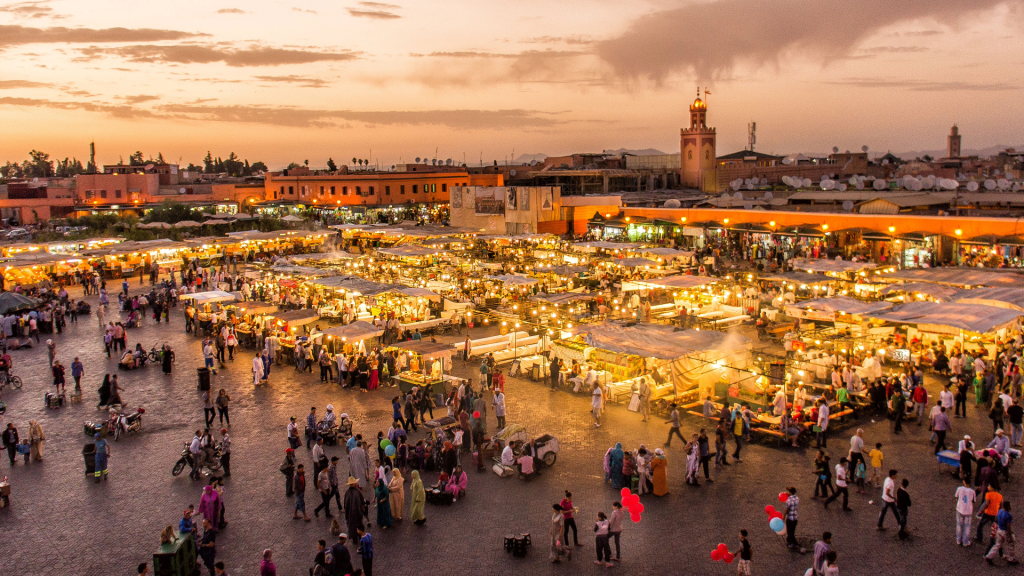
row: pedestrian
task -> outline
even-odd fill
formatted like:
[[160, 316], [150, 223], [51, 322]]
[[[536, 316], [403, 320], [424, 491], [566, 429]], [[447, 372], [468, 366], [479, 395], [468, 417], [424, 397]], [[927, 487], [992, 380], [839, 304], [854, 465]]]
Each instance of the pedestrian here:
[[202, 393], [205, 427], [207, 428], [211, 427], [216, 416], [215, 402], [209, 390], [207, 390]]
[[570, 528], [572, 529], [574, 546], [581, 546], [578, 540], [577, 528], [574, 515], [577, 511], [573, 505], [571, 492], [565, 490], [565, 497], [561, 500], [560, 505], [562, 509], [564, 531], [562, 538], [563, 542], [568, 546], [568, 536]]
[[1019, 563], [1015, 557], [1014, 535], [1012, 529], [1012, 524], [1013, 518], [1011, 512], [1011, 505], [1009, 501], [1004, 501], [996, 517], [996, 530], [995, 543], [985, 557], [986, 563], [993, 565], [993, 559], [1000, 556], [1007, 560], [1008, 565], [1016, 565]]
[[594, 528], [597, 557], [594, 564], [610, 567], [614, 566], [611, 562], [611, 552], [609, 544], [609, 523], [604, 512], [598, 511]]
[[222, 426], [226, 423], [230, 427], [229, 408], [230, 396], [227, 394], [225, 389], [220, 389], [216, 401], [216, 406], [219, 416], [219, 422]]
[[876, 443], [874, 449], [869, 452], [868, 456], [870, 457], [872, 469], [871, 484], [876, 488], [880, 486], [879, 482], [882, 480], [882, 474], [881, 472], [884, 460], [884, 453], [881, 451], [882, 443]]
[[285, 477], [285, 485], [286, 497], [290, 497], [294, 495], [294, 476], [296, 461], [294, 454], [294, 449], [289, 447], [285, 452], [285, 458], [279, 469]]
[[505, 416], [506, 412], [505, 401], [505, 395], [499, 390], [492, 396], [492, 403], [497, 421], [499, 431], [505, 429]]
[[837, 499], [841, 493], [843, 497], [843, 505], [842, 509], [849, 512], [851, 509], [848, 505], [848, 480], [849, 476], [848, 461], [847, 457], [841, 457], [839, 464], [835, 465], [836, 488], [831, 496], [825, 500], [824, 507], [827, 508], [828, 504]]
[[849, 465], [850, 471], [856, 471], [859, 462], [864, 463], [865, 461], [863, 452], [864, 446], [863, 433], [863, 429], [858, 429], [850, 441]]
[[826, 570], [829, 554], [835, 555], [832, 545], [832, 533], [827, 531], [822, 534], [822, 538], [815, 543], [813, 550], [813, 568], [815, 576], [825, 576], [828, 574]]
[[56, 355], [56, 345], [52, 339], [48, 339], [46, 343], [47, 347], [47, 351], [49, 364], [52, 368]]
[[16, 461], [17, 453], [17, 447], [19, 443], [19, 437], [18, 432], [14, 424], [9, 422], [6, 428], [0, 436], [0, 442], [7, 450], [11, 467], [13, 467]]
[[603, 411], [604, 403], [603, 391], [599, 383], [594, 382], [592, 392], [592, 401], [591, 410], [594, 421], [595, 428], [600, 428], [600, 418]]
[[912, 505], [911, 498], [907, 489], [909, 485], [909, 479], [903, 478], [901, 482], [901, 486], [897, 491], [896, 508], [899, 513], [899, 523], [900, 529], [898, 534], [899, 538], [904, 539], [908, 537], [906, 529], [909, 512], [909, 508]]
[[559, 563], [564, 555], [571, 560], [571, 549], [563, 542], [564, 520], [562, 508], [558, 502], [552, 505], [553, 510], [549, 532], [550, 542], [550, 548], [549, 561], [552, 563]]
[[214, 572], [215, 576], [229, 576], [226, 571], [224, 563], [221, 561], [219, 561], [214, 564]]
[[72, 376], [75, 382], [75, 390], [76, 394], [81, 394], [81, 388], [80, 384], [81, 380], [84, 375], [84, 367], [79, 358], [80, 357], [75, 357], [71, 365]]
[[716, 467], [726, 466], [730, 465], [727, 460], [728, 454], [727, 444], [728, 430], [727, 428], [728, 424], [725, 419], [720, 419], [715, 432], [716, 436], [715, 441], [715, 447], [716, 451], [715, 460]]
[[42, 427], [36, 420], [31, 420], [29, 424], [30, 459], [38, 462], [43, 460], [43, 450], [46, 437]]
[[738, 557], [738, 561], [736, 574], [739, 576], [751, 576], [751, 571], [752, 549], [748, 539], [748, 532], [744, 529], [740, 529], [740, 548], [732, 554]]
[[59, 360], [53, 360], [51, 363], [51, 369], [53, 377], [53, 384], [55, 387], [55, 393], [62, 396], [65, 392], [65, 388], [66, 380], [65, 376], [66, 372], [64, 367]]
[[624, 511], [621, 502], [617, 501], [613, 503], [613, 511], [609, 518], [609, 540], [614, 540], [615, 546], [615, 557], [611, 559], [617, 563], [621, 560], [620, 543], [620, 539], [624, 517]]
[[[269, 369], [269, 361], [265, 366], [261, 352], [257, 351], [252, 361], [252, 367], [254, 382], [254, 386], [258, 386], [265, 379], [265, 375]], [[266, 353], [265, 349], [262, 353]]]
[[173, 363], [176, 356], [170, 346], [165, 344], [162, 349], [160, 359], [161, 357], [161, 366], [162, 372], [166, 375], [170, 375], [172, 372]]
[[936, 436], [935, 454], [947, 449], [945, 442], [947, 433], [951, 431], [951, 423], [947, 414], [945, 406], [938, 406], [939, 410], [931, 420], [931, 426]]
[[208, 339], [202, 349], [205, 367], [210, 370], [216, 376], [217, 372], [214, 366], [214, 357], [216, 353], [213, 343]]
[[[311, 449], [315, 446], [317, 439], [317, 435], [316, 428], [317, 424], [316, 407], [312, 406], [310, 409], [310, 413], [306, 415], [306, 424], [304, 432], [306, 440], [306, 445], [307, 449]], [[313, 462], [317, 462], [315, 458]]]
[[372, 576], [372, 565], [374, 557], [374, 551], [372, 537], [362, 526], [359, 526], [356, 532], [359, 537], [359, 547], [358, 552], [362, 560], [362, 568], [364, 576]]
[[814, 429], [816, 436], [817, 447], [822, 448], [827, 447], [827, 430], [829, 423], [829, 407], [826, 401], [824, 399], [817, 401], [818, 411], [817, 423]]
[[260, 572], [259, 576], [276, 576], [276, 567], [272, 559], [272, 553], [271, 549], [265, 549], [263, 553], [261, 562], [260, 563]]
[[962, 486], [958, 487], [955, 493], [956, 501], [956, 537], [958, 545], [965, 547], [970, 546], [971, 520], [974, 510], [974, 504], [976, 500], [976, 492], [971, 488], [969, 478], [962, 478]]
[[[330, 562], [327, 563], [328, 567], [332, 569], [331, 574], [340, 574], [344, 575], [353, 573], [353, 568], [350, 553], [346, 546], [348, 535], [344, 533], [337, 534], [338, 542], [329, 549], [331, 554]], [[326, 546], [326, 542], [322, 541]]]
[[[1001, 508], [1003, 497], [992, 484], [987, 484], [984, 499], [984, 507], [979, 517], [980, 520], [976, 532], [976, 540], [980, 543], [984, 543], [984, 527], [996, 521], [998, 513]], [[990, 540], [988, 546], [992, 546], [995, 540]]]
[[746, 432], [745, 427], [745, 422], [738, 408], [732, 414], [731, 422], [733, 437], [735, 444], [735, 449], [732, 456], [737, 463], [742, 462], [740, 455], [742, 447], [743, 436]]
[[314, 477], [318, 476], [322, 470], [326, 469], [329, 463], [323, 449], [323, 437], [318, 437], [313, 447], [311, 454], [314, 469], [313, 473]]
[[786, 502], [785, 520], [787, 535], [787, 546], [790, 548], [796, 548], [798, 545], [795, 534], [798, 521], [798, 514], [799, 498], [795, 487], [790, 487], [786, 489], [788, 494]]
[[411, 492], [411, 504], [410, 517], [414, 524], [421, 526], [427, 521], [424, 513], [425, 501], [425, 489], [418, 470], [412, 470], [411, 475], [412, 481], [410, 490]]
[[895, 478], [897, 474], [897, 470], [891, 469], [883, 483], [882, 494], [883, 505], [877, 523], [877, 531], [885, 530], [884, 521], [887, 511], [891, 509], [897, 523], [901, 525], [901, 519], [896, 506], [896, 491]]
[[674, 403], [670, 405], [671, 411], [669, 420], [666, 420], [665, 423], [670, 425], [670, 430], [664, 447], [671, 447], [671, 441], [674, 435], [686, 444], [687, 442], [680, 432], [680, 418], [677, 405]]
[[210, 576], [215, 576], [215, 571], [214, 567], [216, 552], [216, 546], [215, 542], [218, 531], [212, 524], [208, 517], [204, 517], [202, 525], [204, 529], [203, 535], [196, 544], [197, 548], [197, 553], [209, 571]]
[[659, 448], [655, 450], [655, 455], [650, 464], [651, 475], [653, 487], [653, 494], [656, 496], [664, 496], [668, 494], [667, 473], [667, 460], [663, 450]]
[[96, 484], [100, 482], [101, 478], [106, 479], [108, 473], [107, 464], [110, 453], [110, 446], [98, 431], [94, 436], [95, 454], [95, 470], [94, 475]]
[[305, 499], [306, 483], [305, 472], [303, 463], [296, 466], [293, 483], [293, 487], [296, 497], [295, 506], [293, 514], [293, 519], [300, 519], [298, 512], [302, 512], [301, 518], [307, 522], [311, 521], [306, 511]]
[[224, 477], [230, 477], [231, 439], [226, 428], [222, 428], [220, 431], [222, 435], [221, 450], [221, 455], [220, 460]]
[[216, 529], [220, 528], [219, 523], [221, 506], [220, 495], [211, 484], [203, 487], [203, 491], [198, 508], [198, 512], [203, 515], [203, 517], [211, 522], [211, 528]]
[[339, 513], [342, 509], [342, 505], [339, 487], [339, 480], [337, 470], [337, 463], [340, 459], [336, 456], [331, 458], [331, 462], [327, 469], [330, 486], [330, 497], [333, 497], [336, 503]]
[[334, 518], [330, 511], [331, 493], [331, 489], [327, 467], [325, 467], [316, 474], [316, 486], [321, 498], [321, 504], [314, 509], [314, 516], [318, 518], [320, 510], [324, 510], [326, 518]]
[[[358, 528], [362, 526], [363, 518], [367, 516], [368, 512], [367, 503], [360, 490], [359, 481], [355, 478], [350, 476], [347, 481], [347, 489], [344, 499], [344, 504], [343, 508], [349, 533], [355, 534]], [[354, 544], [358, 545], [358, 540], [353, 540]]]

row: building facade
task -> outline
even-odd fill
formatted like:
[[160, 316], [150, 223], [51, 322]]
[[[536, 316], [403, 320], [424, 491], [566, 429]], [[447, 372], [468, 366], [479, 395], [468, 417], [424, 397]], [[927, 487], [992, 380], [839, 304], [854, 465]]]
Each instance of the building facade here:
[[681, 154], [680, 158], [681, 172], [681, 182], [684, 187], [697, 189], [706, 192], [712, 193], [718, 191], [718, 184], [716, 176], [717, 161], [716, 156], [716, 130], [707, 126], [707, 107], [705, 101], [700, 98], [699, 95], [690, 107], [690, 127], [681, 129]]
[[499, 186], [503, 184], [502, 174], [470, 174], [466, 171], [402, 172], [364, 172], [319, 174], [305, 168], [296, 168], [279, 172], [269, 172], [265, 177], [263, 201], [270, 202], [328, 206], [383, 206], [407, 204], [435, 204], [448, 202], [450, 189], [456, 186]]

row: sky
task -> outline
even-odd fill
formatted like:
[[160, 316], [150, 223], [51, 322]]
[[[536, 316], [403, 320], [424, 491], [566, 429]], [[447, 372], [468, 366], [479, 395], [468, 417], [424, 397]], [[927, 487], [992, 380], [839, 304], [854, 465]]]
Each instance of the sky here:
[[131, 3], [102, 0], [48, 0], [8, 3], [0, 2], [0, 162], [25, 159], [31, 149], [85, 159], [94, 140], [99, 164], [112, 163], [136, 150], [185, 164], [231, 153], [278, 168], [295, 161], [323, 167], [330, 156], [340, 165], [362, 157], [384, 167], [421, 157], [490, 164], [528, 153], [555, 155], [622, 148], [679, 151], [679, 133], [698, 88], [708, 90], [708, 124], [717, 128], [719, 155], [745, 147], [748, 121], [757, 121], [757, 151], [778, 153], [868, 149], [874, 152], [941, 149], [952, 124], [959, 124], [964, 149], [1024, 144], [1024, 33], [1024, 0], [847, 0], [839, 3], [816, 0], [443, 0], [387, 3], [351, 0], [219, 0]]

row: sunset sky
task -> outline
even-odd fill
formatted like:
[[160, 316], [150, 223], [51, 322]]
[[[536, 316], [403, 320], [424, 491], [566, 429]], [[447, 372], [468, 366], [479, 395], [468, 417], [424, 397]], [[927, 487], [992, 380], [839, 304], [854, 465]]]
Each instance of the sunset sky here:
[[1024, 0], [702, 0], [490, 0], [381, 3], [339, 0], [279, 0], [146, 2], [56, 0], [0, 4], [0, 162], [24, 159], [33, 147], [59, 157], [87, 158], [89, 141], [96, 141], [99, 163], [111, 163], [137, 149], [184, 164], [231, 152], [278, 169], [292, 160], [322, 167], [329, 156], [339, 162], [368, 157], [385, 167], [420, 156], [479, 163], [537, 151], [552, 155], [626, 147], [678, 151], [679, 135], [698, 84], [710, 89], [708, 123], [718, 128], [720, 155], [744, 148], [748, 121], [758, 122], [758, 150], [771, 153], [822, 152], [833, 148], [905, 151], [943, 148], [950, 125], [959, 123], [965, 149], [1024, 144]]

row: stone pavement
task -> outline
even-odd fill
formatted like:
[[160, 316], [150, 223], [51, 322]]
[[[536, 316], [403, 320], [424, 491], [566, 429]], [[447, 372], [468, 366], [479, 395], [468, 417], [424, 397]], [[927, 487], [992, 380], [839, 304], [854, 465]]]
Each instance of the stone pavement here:
[[[39, 419], [47, 434], [44, 462], [8, 467], [7, 458], [0, 459], [0, 473], [11, 477], [12, 507], [0, 510], [0, 574], [133, 574], [136, 563], [150, 561], [162, 527], [177, 523], [185, 506], [199, 501], [201, 483], [169, 474], [184, 444], [203, 423], [195, 370], [201, 363], [198, 340], [185, 334], [179, 308], [169, 324], [154, 325], [150, 319], [128, 335], [128, 346], [170, 343], [178, 353], [173, 375], [165, 377], [157, 366], [129, 372], [119, 371], [105, 356], [95, 314], [53, 337], [66, 367], [77, 354], [86, 366], [84, 403], [47, 411], [41, 398], [50, 385], [44, 345], [14, 353], [14, 372], [26, 380], [22, 391], [3, 390], [8, 409], [2, 423], [13, 422], [26, 438], [30, 419]], [[810, 544], [823, 530], [832, 530], [843, 574], [948, 574], [982, 567], [981, 546], [964, 549], [954, 546], [954, 478], [938, 470], [926, 428], [911, 427], [901, 436], [891, 436], [887, 423], [864, 418], [860, 419], [868, 446], [882, 441], [887, 463], [911, 479], [911, 540], [897, 541], [894, 530], [875, 532], [880, 492], [851, 496], [851, 513], [813, 501], [812, 451], [753, 444], [744, 448], [743, 462], [712, 472], [716, 482], [688, 488], [684, 481], [684, 456], [679, 448], [668, 449], [670, 494], [662, 498], [644, 496], [645, 512], [639, 525], [626, 520], [622, 541], [623, 560], [618, 569], [643, 574], [664, 573], [727, 574], [735, 568], [710, 561], [709, 552], [721, 541], [736, 549], [738, 529], [748, 528], [754, 552], [754, 574], [804, 574], [812, 555], [792, 553], [767, 526], [766, 504], [778, 505], [776, 495], [788, 485], [797, 485], [801, 499], [799, 535]], [[598, 510], [609, 512], [619, 493], [603, 483], [602, 455], [619, 440], [628, 450], [643, 442], [651, 449], [662, 445], [669, 428], [659, 418], [645, 424], [621, 405], [610, 405], [603, 426], [595, 430], [589, 412], [589, 397], [550, 391], [538, 383], [512, 377], [507, 383], [508, 422], [523, 423], [532, 434], [553, 433], [562, 447], [557, 464], [530, 483], [469, 470], [468, 496], [449, 507], [426, 506], [427, 524], [419, 528], [407, 520], [384, 532], [374, 527], [377, 574], [509, 574], [537, 570], [544, 574], [594, 570], [593, 518]], [[292, 500], [285, 497], [279, 468], [286, 446], [285, 424], [291, 414], [302, 420], [310, 406], [331, 404], [354, 419], [356, 431], [371, 439], [390, 425], [392, 388], [361, 394], [318, 382], [318, 374], [299, 374], [290, 367], [274, 367], [269, 385], [254, 390], [249, 369], [252, 351], [241, 350], [213, 379], [214, 390], [225, 388], [232, 397], [233, 474], [225, 483], [227, 526], [218, 537], [218, 555], [232, 575], [256, 574], [261, 550], [272, 547], [279, 575], [307, 574], [318, 537], [331, 541], [326, 520], [292, 521]], [[84, 476], [81, 449], [88, 440], [81, 424], [106, 416], [95, 409], [96, 390], [105, 371], [119, 374], [126, 404], [146, 406], [144, 433], [112, 442], [109, 480], [97, 485]], [[567, 488], [575, 494], [582, 546], [569, 566], [548, 564], [547, 535], [551, 506]], [[978, 441], [990, 439], [990, 424], [982, 411], [971, 406], [969, 420], [954, 420], [954, 438], [968, 432]], [[504, 534], [532, 532], [534, 545], [525, 559], [512, 558], [502, 548]], [[846, 452], [855, 423], [834, 434], [829, 444], [834, 463]], [[690, 435], [702, 425], [699, 418], [685, 416], [682, 433]], [[455, 361], [456, 375], [476, 376], [476, 365]], [[1014, 477], [1003, 494], [1018, 503], [1021, 487]], [[328, 447], [327, 456], [341, 455], [341, 470], [348, 470], [343, 448]], [[307, 495], [310, 513], [318, 501], [311, 480]], [[311, 463], [304, 447], [298, 451], [299, 462]], [[437, 475], [427, 472], [424, 483], [434, 483]], [[930, 378], [929, 392], [938, 393], [936, 381]], [[492, 433], [496, 423], [492, 412], [487, 419]]]

